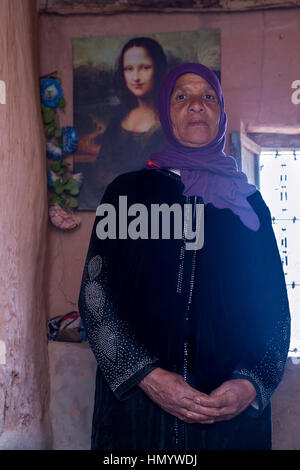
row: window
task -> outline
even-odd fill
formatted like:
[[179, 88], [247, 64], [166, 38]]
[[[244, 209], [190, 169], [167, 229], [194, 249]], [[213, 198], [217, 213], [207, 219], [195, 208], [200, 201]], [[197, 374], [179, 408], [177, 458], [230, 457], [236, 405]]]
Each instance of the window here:
[[265, 149], [260, 153], [259, 162], [259, 172], [260, 190], [263, 197], [271, 212], [273, 228], [276, 237], [285, 275], [291, 315], [291, 338], [289, 356], [300, 356], [300, 238], [300, 202], [299, 198], [300, 180], [300, 149], [294, 150], [280, 148], [282, 149], [272, 150]]

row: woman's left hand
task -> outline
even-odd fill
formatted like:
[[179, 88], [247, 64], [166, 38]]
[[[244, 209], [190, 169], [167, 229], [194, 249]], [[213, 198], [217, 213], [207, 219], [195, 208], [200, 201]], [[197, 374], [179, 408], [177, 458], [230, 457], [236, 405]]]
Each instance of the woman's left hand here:
[[251, 382], [245, 379], [235, 379], [224, 382], [221, 386], [216, 389], [207, 397], [194, 398], [194, 401], [200, 406], [199, 413], [203, 407], [203, 413], [210, 416], [214, 419], [214, 422], [225, 420], [230, 420], [239, 414], [249, 406], [256, 397], [256, 392], [254, 387]]

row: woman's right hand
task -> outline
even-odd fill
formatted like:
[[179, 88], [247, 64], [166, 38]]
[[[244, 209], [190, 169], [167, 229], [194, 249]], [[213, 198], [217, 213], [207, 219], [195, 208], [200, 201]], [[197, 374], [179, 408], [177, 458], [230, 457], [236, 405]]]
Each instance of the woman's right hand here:
[[214, 422], [214, 418], [199, 411], [199, 405], [195, 403], [194, 398], [208, 397], [207, 395], [195, 389], [187, 384], [182, 376], [178, 374], [158, 367], [145, 376], [139, 384], [142, 389], [151, 399], [165, 411], [177, 417], [181, 420], [187, 423], [196, 423], [209, 424]]

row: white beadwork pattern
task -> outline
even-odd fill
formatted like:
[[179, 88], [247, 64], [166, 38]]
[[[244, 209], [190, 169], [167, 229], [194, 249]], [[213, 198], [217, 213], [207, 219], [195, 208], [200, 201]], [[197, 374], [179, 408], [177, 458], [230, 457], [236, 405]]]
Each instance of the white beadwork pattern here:
[[158, 359], [150, 355], [143, 345], [139, 343], [126, 321], [121, 318], [118, 311], [117, 302], [111, 290], [108, 280], [108, 265], [105, 257], [97, 255], [87, 258], [84, 270], [81, 290], [78, 303], [81, 315], [87, 334], [88, 340], [102, 372], [106, 379], [112, 391], [114, 391], [146, 366], [156, 362]]
[[117, 337], [116, 333], [115, 328], [107, 326], [104, 325], [99, 331], [99, 345], [102, 350], [102, 351], [111, 361], [116, 362], [117, 360], [117, 347], [118, 349]]
[[289, 308], [286, 295], [283, 292], [281, 305], [282, 315], [282, 319], [277, 321], [272, 338], [268, 342], [264, 355], [252, 369], [242, 368], [234, 371], [233, 375], [240, 377], [249, 378], [256, 386], [258, 393], [258, 400], [262, 409], [267, 405], [274, 391], [275, 387], [282, 377], [284, 370], [289, 344], [288, 340], [289, 336], [290, 326]]
[[92, 281], [100, 274], [102, 267], [102, 259], [100, 255], [96, 255], [89, 261], [88, 266], [88, 271], [90, 280]]
[[102, 288], [100, 284], [94, 281], [90, 281], [86, 284], [85, 291], [85, 301], [87, 306], [91, 313], [97, 313], [101, 311], [102, 311], [105, 301], [105, 293]]

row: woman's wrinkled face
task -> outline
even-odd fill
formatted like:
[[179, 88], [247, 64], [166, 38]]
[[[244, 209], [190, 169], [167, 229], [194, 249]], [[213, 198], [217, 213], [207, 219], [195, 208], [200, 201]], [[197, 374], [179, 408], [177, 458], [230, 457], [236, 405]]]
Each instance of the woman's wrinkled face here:
[[173, 128], [173, 132], [178, 141], [186, 146], [195, 147], [201, 147], [211, 142], [218, 134], [220, 114], [220, 107], [217, 95], [215, 91], [212, 87], [205, 79], [198, 75], [193, 73], [187, 73], [180, 76], [176, 81], [171, 95], [170, 104], [170, 116]]
[[127, 88], [138, 98], [142, 98], [152, 91], [154, 83], [154, 62], [152, 58], [144, 47], [132, 47], [126, 51], [123, 57], [123, 62], [124, 76]]

